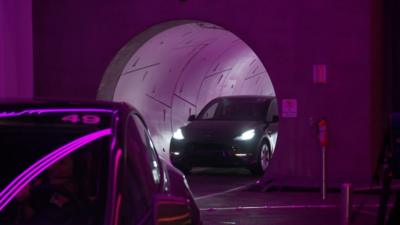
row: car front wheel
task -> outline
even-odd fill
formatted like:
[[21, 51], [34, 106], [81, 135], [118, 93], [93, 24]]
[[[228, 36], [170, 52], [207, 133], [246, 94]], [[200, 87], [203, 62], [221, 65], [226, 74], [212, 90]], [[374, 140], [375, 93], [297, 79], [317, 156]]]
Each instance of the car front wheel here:
[[263, 175], [270, 163], [271, 157], [271, 151], [267, 143], [265, 142], [263, 142], [260, 146], [257, 152], [257, 162], [249, 168], [251, 172], [255, 175]]

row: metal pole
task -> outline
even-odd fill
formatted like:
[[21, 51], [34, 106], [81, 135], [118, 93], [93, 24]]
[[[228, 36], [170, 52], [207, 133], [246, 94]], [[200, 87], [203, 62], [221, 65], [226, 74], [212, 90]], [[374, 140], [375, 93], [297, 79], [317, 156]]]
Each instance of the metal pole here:
[[322, 146], [322, 187], [321, 185], [322, 199], [325, 200], [326, 198], [326, 188], [327, 190], [326, 183], [326, 146]]
[[352, 188], [350, 183], [344, 183], [343, 185], [342, 183], [341, 194], [341, 225], [349, 225], [351, 221], [352, 207]]

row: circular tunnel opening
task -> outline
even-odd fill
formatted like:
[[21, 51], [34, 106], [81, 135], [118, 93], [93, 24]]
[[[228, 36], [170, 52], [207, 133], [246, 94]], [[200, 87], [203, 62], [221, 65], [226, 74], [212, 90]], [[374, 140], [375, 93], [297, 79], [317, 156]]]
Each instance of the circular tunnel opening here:
[[253, 50], [241, 39], [231, 32], [219, 26], [210, 23], [195, 21], [172, 21], [153, 26], [132, 39], [121, 48], [108, 67], [104, 75], [98, 91], [98, 99], [103, 100], [123, 101], [131, 104], [142, 114], [148, 126], [157, 149], [163, 158], [169, 159], [169, 144], [174, 131], [185, 124], [189, 116], [197, 113], [211, 100], [219, 96], [250, 95], [275, 96], [274, 88], [266, 69]]

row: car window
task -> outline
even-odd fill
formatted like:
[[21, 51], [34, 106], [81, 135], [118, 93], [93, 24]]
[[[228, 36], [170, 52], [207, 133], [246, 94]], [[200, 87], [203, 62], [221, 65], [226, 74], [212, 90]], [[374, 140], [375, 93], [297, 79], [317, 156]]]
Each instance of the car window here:
[[23, 224], [27, 225], [48, 224], [103, 224], [103, 218], [105, 211], [107, 187], [108, 170], [108, 154], [111, 142], [111, 112], [103, 109], [89, 109], [70, 108], [66, 109], [33, 109], [16, 112], [3, 112], [0, 121], [0, 141], [1, 145], [0, 168], [0, 224]]
[[125, 138], [126, 162], [124, 168], [123, 191], [123, 198], [124, 200], [122, 206], [121, 220], [122, 224], [138, 224], [151, 208], [152, 194], [153, 196], [152, 188], [152, 184], [148, 178], [149, 173], [147, 168], [147, 164], [143, 159], [143, 151], [142, 153], [143, 144], [135, 122], [132, 117], [127, 118]]
[[147, 133], [147, 130], [139, 117], [133, 114], [128, 117], [126, 127], [126, 133], [125, 137], [126, 141], [126, 153], [127, 158], [124, 171], [123, 190], [123, 200], [121, 218], [121, 224], [142, 224], [142, 221], [145, 221], [150, 212], [154, 194], [157, 192], [160, 181], [160, 172], [158, 162], [154, 163], [152, 161], [157, 159], [153, 145]]
[[[107, 175], [107, 155], [110, 144], [109, 138], [104, 137], [77, 148], [78, 142], [73, 142], [79, 140], [74, 132], [54, 129], [48, 130], [41, 130], [37, 127], [20, 129], [14, 128], [0, 129], [0, 136], [8, 138], [1, 139], [2, 151], [7, 150], [11, 154], [7, 154], [7, 161], [1, 164], [9, 166], [3, 169], [1, 190], [6, 190], [11, 180], [15, 181], [29, 170], [31, 175], [27, 175], [23, 178], [30, 181], [19, 190], [8, 192], [17, 194], [0, 212], [0, 224], [23, 224], [27, 225], [46, 224], [103, 224], [103, 218], [105, 206]], [[61, 153], [59, 150], [61, 145], [65, 150], [74, 145], [73, 152], [54, 161]], [[30, 168], [43, 159], [48, 159], [34, 170], [38, 171], [44, 167], [47, 169], [35, 176]], [[0, 205], [5, 206], [2, 198]], [[31, 167], [25, 166], [28, 161]], [[46, 137], [45, 141], [39, 137]], [[14, 165], [18, 171], [13, 169]]]
[[249, 121], [256, 121], [265, 120], [267, 111], [266, 100], [265, 98], [251, 97], [244, 98], [226, 98], [218, 99], [218, 102], [207, 105], [201, 112], [198, 119], [203, 120], [226, 120]]
[[145, 153], [147, 157], [148, 164], [149, 164], [152, 175], [153, 180], [155, 184], [160, 184], [161, 175], [159, 161], [157, 155], [156, 150], [151, 138], [150, 137], [148, 130], [145, 126], [142, 120], [135, 114], [131, 115], [136, 123], [136, 124], [143, 142], [143, 143], [145, 143], [146, 150], [145, 148]]
[[211, 103], [213, 104], [206, 106], [208, 107], [204, 109], [204, 110], [199, 117], [201, 119], [210, 119], [214, 118], [216, 112], [219, 104], [219, 102], [214, 102], [216, 103]]

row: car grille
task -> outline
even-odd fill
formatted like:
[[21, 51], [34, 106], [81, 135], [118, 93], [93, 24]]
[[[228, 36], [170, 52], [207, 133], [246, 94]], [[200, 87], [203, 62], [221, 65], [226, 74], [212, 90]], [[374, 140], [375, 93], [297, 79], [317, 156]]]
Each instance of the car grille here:
[[226, 145], [214, 143], [206, 143], [208, 144], [200, 143], [191, 143], [188, 148], [189, 152], [190, 151], [192, 156], [197, 157], [217, 157], [226, 156], [230, 151], [230, 147]]

